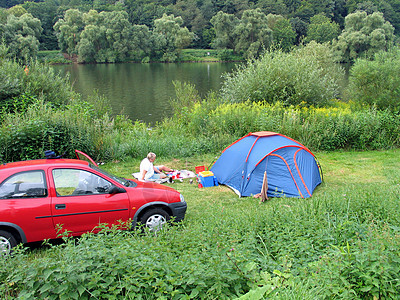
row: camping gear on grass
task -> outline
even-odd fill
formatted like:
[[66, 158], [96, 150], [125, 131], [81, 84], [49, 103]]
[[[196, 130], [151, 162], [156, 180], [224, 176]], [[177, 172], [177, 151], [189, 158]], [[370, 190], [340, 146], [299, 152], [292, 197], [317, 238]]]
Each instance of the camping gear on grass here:
[[[166, 183], [171, 182], [176, 179], [182, 182], [184, 180], [182, 179], [191, 178], [195, 178], [196, 176], [197, 175], [193, 172], [188, 170], [174, 170], [176, 171], [166, 173], [167, 177], [162, 179], [152, 180], [153, 181], [159, 183]], [[134, 178], [140, 180], [141, 176], [140, 172], [135, 172], [131, 174]]]
[[[239, 196], [249, 196], [261, 193], [263, 182], [267, 184], [267, 197], [297, 197], [306, 198], [311, 197], [314, 190], [322, 181], [322, 178], [319, 164], [312, 152], [303, 145], [296, 141], [288, 137], [278, 133], [266, 131], [247, 134], [226, 148], [218, 159], [210, 169], [214, 174], [220, 184], [226, 185], [233, 189]], [[264, 173], [266, 173], [266, 180], [264, 180]]]
[[199, 183], [200, 183], [199, 187], [207, 187], [218, 186], [218, 182], [216, 177], [214, 176], [213, 172], [209, 171], [203, 171], [198, 174]]
[[206, 171], [208, 170], [206, 166], [205, 168], [204, 164], [203, 166], [196, 166], [195, 169], [195, 173], [198, 174], [201, 172]]

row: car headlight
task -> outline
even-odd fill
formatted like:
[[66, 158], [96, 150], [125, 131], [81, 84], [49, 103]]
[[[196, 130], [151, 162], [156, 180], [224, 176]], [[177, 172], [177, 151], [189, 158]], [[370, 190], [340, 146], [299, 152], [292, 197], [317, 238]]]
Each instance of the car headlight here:
[[180, 200], [181, 202], [185, 202], [184, 197], [181, 193], [180, 195]]

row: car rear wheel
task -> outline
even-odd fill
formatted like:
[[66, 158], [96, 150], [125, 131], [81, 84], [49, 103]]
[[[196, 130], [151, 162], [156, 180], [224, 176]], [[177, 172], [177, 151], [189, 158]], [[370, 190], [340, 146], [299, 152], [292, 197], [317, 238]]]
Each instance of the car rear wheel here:
[[142, 224], [152, 232], [156, 232], [162, 229], [163, 225], [170, 220], [170, 215], [164, 210], [160, 208], [155, 208], [148, 211], [142, 216], [140, 220], [141, 224]]
[[10, 253], [12, 248], [16, 246], [17, 244], [15, 237], [10, 233], [7, 231], [0, 230], [0, 255], [6, 255]]

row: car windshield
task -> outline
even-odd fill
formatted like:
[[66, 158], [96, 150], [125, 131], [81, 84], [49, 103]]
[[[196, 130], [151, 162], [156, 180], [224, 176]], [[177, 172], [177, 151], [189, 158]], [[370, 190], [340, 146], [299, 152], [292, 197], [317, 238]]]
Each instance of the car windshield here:
[[96, 170], [101, 173], [110, 178], [127, 187], [132, 187], [136, 186], [136, 183], [130, 180], [120, 177], [119, 177], [97, 167], [92, 164], [88, 164], [91, 168]]

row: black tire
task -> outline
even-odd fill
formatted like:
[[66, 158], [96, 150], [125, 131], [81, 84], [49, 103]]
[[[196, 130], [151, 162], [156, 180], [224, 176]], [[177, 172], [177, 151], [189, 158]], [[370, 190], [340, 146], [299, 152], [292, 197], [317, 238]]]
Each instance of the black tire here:
[[140, 219], [140, 223], [151, 232], [156, 232], [162, 229], [163, 225], [169, 221], [170, 219], [170, 215], [164, 210], [160, 208], [153, 208], [144, 213], [144, 214]]
[[17, 245], [17, 242], [15, 238], [10, 232], [2, 230], [0, 230], [0, 255], [7, 255], [11, 253], [11, 249]]

